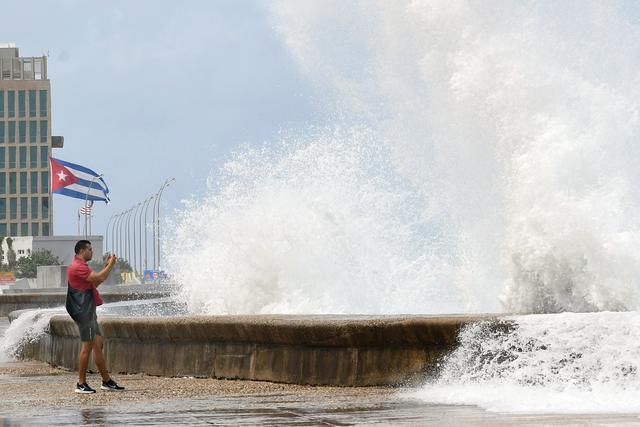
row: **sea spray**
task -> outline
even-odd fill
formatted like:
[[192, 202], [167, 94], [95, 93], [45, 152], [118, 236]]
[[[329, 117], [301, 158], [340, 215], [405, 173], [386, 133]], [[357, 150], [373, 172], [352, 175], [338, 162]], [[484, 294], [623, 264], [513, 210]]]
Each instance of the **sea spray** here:
[[171, 270], [181, 282], [185, 299], [194, 313], [396, 313], [421, 311], [442, 312], [459, 309], [457, 299], [448, 284], [449, 271], [438, 269], [439, 259], [450, 255], [429, 245], [439, 233], [438, 224], [426, 222], [421, 214], [422, 202], [408, 184], [389, 167], [388, 147], [364, 129], [317, 129], [307, 140], [289, 139], [260, 148], [241, 152], [227, 162], [221, 173], [213, 176], [209, 197], [192, 201], [170, 226], [171, 251], [167, 254]]
[[640, 314], [636, 312], [620, 313], [602, 312], [580, 314], [570, 313], [506, 317], [496, 321], [479, 322], [465, 327], [459, 336], [460, 346], [444, 359], [439, 375], [418, 391], [409, 394], [409, 396], [435, 403], [479, 405], [490, 410], [516, 412], [614, 412], [640, 412], [637, 396], [640, 391]]
[[507, 312], [545, 312], [637, 309], [640, 304], [640, 236], [638, 180], [639, 95], [637, 56], [640, 40], [637, 7], [625, 2], [593, 2], [485, 1], [327, 1], [314, 8], [285, 0], [273, 5], [275, 27], [305, 74], [330, 96], [327, 102], [352, 120], [365, 119], [369, 127], [390, 143], [393, 168], [416, 186], [428, 207], [429, 216], [442, 220], [444, 239], [439, 240], [453, 256], [451, 281], [467, 281], [455, 287], [480, 304], [466, 308], [488, 311], [499, 295]]
[[25, 346], [39, 340], [48, 329], [50, 318], [55, 315], [66, 313], [65, 308], [55, 308], [53, 309], [36, 309], [23, 312], [15, 319], [11, 323], [0, 340], [0, 359], [5, 361], [20, 357], [21, 353]]
[[[201, 200], [195, 199], [172, 221], [167, 258], [191, 305], [197, 312], [308, 312], [425, 313], [455, 311], [559, 312], [639, 309], [640, 303], [640, 196], [639, 143], [640, 91], [637, 53], [640, 41], [639, 25], [627, 18], [629, 3], [509, 1], [324, 1], [311, 4], [284, 0], [271, 4], [272, 25], [307, 78], [325, 95], [320, 101], [337, 119], [328, 132], [319, 132], [311, 125], [283, 143], [275, 139], [261, 148], [238, 153], [225, 165], [223, 184], [212, 186]], [[370, 163], [367, 152], [380, 157]]]

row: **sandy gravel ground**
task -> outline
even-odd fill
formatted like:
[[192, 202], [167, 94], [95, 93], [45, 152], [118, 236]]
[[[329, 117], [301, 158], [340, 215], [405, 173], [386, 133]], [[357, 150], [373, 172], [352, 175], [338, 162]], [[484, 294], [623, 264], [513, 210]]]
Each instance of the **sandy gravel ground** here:
[[[186, 399], [205, 399], [217, 396], [290, 394], [328, 397], [356, 395], [360, 396], [373, 395], [381, 396], [394, 394], [394, 390], [387, 388], [366, 388], [356, 389], [350, 388], [302, 386], [253, 381], [243, 381], [191, 378], [166, 378], [143, 375], [122, 375], [114, 376], [118, 383], [127, 389], [123, 392], [111, 392], [100, 390], [91, 395], [79, 395], [73, 391], [78, 378], [76, 373], [54, 368], [39, 362], [13, 362], [0, 364], [0, 400], [3, 410], [10, 410], [22, 407], [57, 408], [66, 406], [77, 407], [79, 402], [89, 403], [93, 405], [108, 405], [114, 402], [160, 402], [165, 400]], [[93, 388], [98, 389], [101, 381], [99, 374], [88, 374], [88, 382]]]

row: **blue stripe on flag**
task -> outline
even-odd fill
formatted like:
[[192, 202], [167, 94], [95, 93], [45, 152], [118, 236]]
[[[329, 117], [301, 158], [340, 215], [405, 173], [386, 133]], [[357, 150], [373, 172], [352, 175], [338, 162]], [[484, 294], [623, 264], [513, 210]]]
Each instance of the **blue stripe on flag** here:
[[108, 189], [105, 188], [101, 186], [100, 182], [96, 181], [91, 182], [91, 181], [80, 178], [77, 178], [77, 180], [76, 184], [82, 186], [87, 187], [87, 189], [94, 189], [102, 191], [104, 193], [109, 193]]
[[62, 188], [55, 191], [54, 193], [59, 194], [65, 195], [69, 197], [92, 201], [100, 201], [109, 202], [109, 198], [105, 196], [106, 197], [102, 197], [91, 195], [92, 194], [87, 195], [87, 193], [83, 193], [73, 190], [66, 188]]

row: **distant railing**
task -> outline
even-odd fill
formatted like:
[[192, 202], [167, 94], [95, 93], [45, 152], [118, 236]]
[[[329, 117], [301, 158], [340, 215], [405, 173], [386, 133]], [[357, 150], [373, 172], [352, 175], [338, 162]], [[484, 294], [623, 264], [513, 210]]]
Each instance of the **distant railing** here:
[[47, 69], [46, 56], [42, 57], [29, 57], [7, 58], [0, 58], [0, 80], [47, 80]]

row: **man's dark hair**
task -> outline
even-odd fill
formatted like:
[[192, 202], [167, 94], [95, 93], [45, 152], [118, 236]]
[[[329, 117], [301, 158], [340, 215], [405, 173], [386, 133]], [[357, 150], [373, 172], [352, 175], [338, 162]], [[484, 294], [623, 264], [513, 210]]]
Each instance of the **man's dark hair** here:
[[76, 243], [74, 251], [76, 255], [80, 253], [79, 252], [85, 248], [89, 245], [91, 245], [91, 242], [87, 240], [80, 240]]

